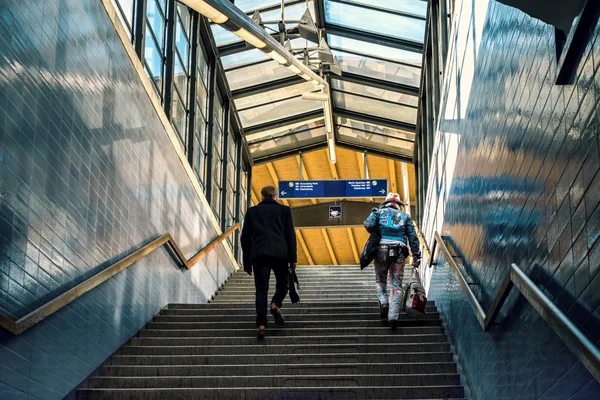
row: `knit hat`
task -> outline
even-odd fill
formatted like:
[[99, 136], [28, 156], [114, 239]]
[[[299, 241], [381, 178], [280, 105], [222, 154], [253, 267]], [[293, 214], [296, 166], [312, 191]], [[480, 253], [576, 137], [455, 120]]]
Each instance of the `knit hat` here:
[[396, 193], [390, 192], [380, 206], [380, 208], [387, 208], [385, 207], [393, 208], [399, 210], [400, 206], [404, 206], [404, 203], [400, 200], [400, 196]]

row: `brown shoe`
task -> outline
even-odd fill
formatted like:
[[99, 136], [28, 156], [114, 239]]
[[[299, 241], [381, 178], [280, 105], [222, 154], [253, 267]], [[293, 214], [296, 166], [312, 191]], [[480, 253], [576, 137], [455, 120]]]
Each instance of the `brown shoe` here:
[[258, 327], [257, 332], [257, 338], [259, 339], [263, 339], [265, 337], [266, 333], [266, 327], [261, 325], [261, 326]]
[[280, 326], [282, 326], [285, 324], [285, 320], [280, 309], [276, 304], [272, 303], [271, 306], [271, 313], [273, 316], [276, 324]]

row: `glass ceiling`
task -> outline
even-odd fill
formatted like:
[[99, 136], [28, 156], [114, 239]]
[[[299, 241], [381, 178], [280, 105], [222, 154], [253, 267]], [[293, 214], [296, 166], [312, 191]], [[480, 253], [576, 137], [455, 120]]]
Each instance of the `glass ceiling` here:
[[[292, 28], [308, 8], [318, 28], [324, 28], [324, 37], [339, 63], [343, 75], [330, 75], [331, 90], [336, 136], [338, 143], [411, 159], [414, 146], [427, 2], [419, 0], [285, 0], [286, 28]], [[221, 58], [253, 158], [260, 161], [277, 155], [321, 145], [326, 147], [326, 135], [321, 103], [302, 99], [301, 94], [313, 90], [312, 84], [294, 78], [294, 74], [271, 59], [259, 50], [244, 45], [239, 38], [217, 25], [212, 25], [213, 34], [221, 52]], [[257, 9], [260, 13], [263, 21], [274, 22], [281, 18], [280, 0], [233, 0], [235, 5], [250, 16]], [[292, 48], [317, 47], [301, 38], [292, 40]], [[315, 8], [323, 11], [324, 19], [315, 16]], [[277, 24], [266, 24], [267, 32], [271, 28], [277, 31]]]

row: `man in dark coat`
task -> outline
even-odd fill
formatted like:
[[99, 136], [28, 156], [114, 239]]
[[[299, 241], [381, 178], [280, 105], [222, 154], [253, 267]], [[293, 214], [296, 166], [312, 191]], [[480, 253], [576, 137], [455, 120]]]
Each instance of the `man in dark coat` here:
[[271, 302], [270, 310], [276, 324], [283, 325], [285, 321], [280, 309], [283, 301], [288, 292], [288, 266], [295, 269], [297, 258], [296, 237], [292, 219], [291, 208], [277, 203], [276, 189], [272, 186], [266, 186], [261, 191], [262, 201], [257, 205], [249, 209], [245, 217], [241, 238], [241, 244], [243, 252], [243, 262], [244, 270], [251, 275], [253, 271], [256, 290], [257, 336], [260, 340], [265, 336], [267, 324], [267, 300], [271, 270], [275, 273], [276, 281], [276, 290]]

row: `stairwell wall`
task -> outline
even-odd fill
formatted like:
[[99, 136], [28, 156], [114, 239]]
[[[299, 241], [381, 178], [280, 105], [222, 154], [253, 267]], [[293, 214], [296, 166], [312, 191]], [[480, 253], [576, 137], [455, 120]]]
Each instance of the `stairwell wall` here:
[[[578, 65], [574, 84], [556, 86], [557, 67], [554, 28], [518, 10], [491, 0], [456, 0], [449, 57], [445, 74], [422, 231], [431, 245], [435, 230], [448, 237], [466, 276], [484, 309], [489, 306], [511, 264], [515, 263], [529, 275], [573, 322], [600, 347], [600, 184], [599, 140], [600, 110], [597, 106], [600, 93], [600, 25], [595, 26]], [[513, 289], [495, 325], [487, 332], [483, 332], [447, 265], [440, 261], [428, 278], [429, 298], [436, 301], [446, 320], [453, 342], [462, 361], [472, 394], [477, 399], [583, 399], [600, 398], [600, 386], [528, 303]]]
[[[102, 0], [0, 0], [0, 313], [16, 320], [164, 233], [169, 231], [188, 258], [221, 233], [211, 212], [186, 168], [183, 150], [174, 143], [108, 15]], [[59, 399], [65, 396], [169, 302], [206, 302], [236, 267], [230, 252], [221, 244], [190, 272], [181, 268], [163, 247], [20, 335], [0, 331], [0, 399]]]

